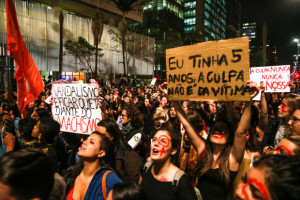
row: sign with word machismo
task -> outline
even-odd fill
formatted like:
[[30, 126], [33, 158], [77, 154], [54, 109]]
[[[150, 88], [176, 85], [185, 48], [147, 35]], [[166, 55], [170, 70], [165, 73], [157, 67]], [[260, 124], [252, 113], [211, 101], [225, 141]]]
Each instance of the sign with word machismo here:
[[53, 118], [60, 123], [61, 131], [77, 133], [84, 134], [89, 134], [94, 131], [98, 122], [102, 120], [101, 111], [100, 107], [98, 103], [98, 84], [53, 84], [52, 89], [53, 100], [52, 111]]
[[248, 38], [244, 37], [242, 38], [231, 39], [218, 41], [213, 41], [175, 48], [171, 49], [167, 49], [166, 54], [167, 77], [168, 87], [168, 95], [171, 100], [215, 100], [222, 101], [245, 100], [250, 100], [250, 96], [248, 92], [246, 92], [247, 81], [249, 80], [249, 42]]
[[255, 67], [251, 67], [250, 70], [250, 79], [259, 83], [263, 80], [265, 87], [265, 92], [290, 92], [289, 82], [290, 80], [290, 65], [283, 65], [279, 66], [275, 66]]

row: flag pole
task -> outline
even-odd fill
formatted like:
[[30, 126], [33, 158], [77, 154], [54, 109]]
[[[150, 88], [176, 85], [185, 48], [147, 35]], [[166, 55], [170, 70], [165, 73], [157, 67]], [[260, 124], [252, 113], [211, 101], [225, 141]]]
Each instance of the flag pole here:
[[9, 107], [10, 107], [10, 103], [11, 89], [11, 81], [10, 79], [11, 75], [10, 77], [11, 71], [10, 73], [11, 65], [11, 59], [10, 55], [5, 58], [8, 59], [8, 81], [7, 80], [8, 84], [8, 89], [7, 102]]

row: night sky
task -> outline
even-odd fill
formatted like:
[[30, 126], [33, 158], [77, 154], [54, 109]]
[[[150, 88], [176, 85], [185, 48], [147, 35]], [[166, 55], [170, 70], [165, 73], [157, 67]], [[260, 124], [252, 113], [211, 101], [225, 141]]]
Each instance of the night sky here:
[[295, 58], [293, 55], [297, 53], [297, 45], [293, 41], [294, 38], [300, 38], [300, 0], [242, 0], [242, 16], [243, 22], [258, 21], [255, 19], [259, 19], [259, 21], [267, 21], [268, 25], [270, 37], [275, 43], [277, 47], [278, 51], [278, 65], [288, 64], [293, 65]]

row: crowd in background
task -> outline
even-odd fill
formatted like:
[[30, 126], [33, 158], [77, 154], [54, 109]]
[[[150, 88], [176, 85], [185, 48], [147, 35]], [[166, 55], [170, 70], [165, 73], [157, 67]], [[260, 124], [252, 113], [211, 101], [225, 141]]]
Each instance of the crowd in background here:
[[60, 124], [52, 118], [51, 107], [45, 100], [51, 97], [51, 79], [46, 85], [38, 100], [27, 105], [26, 116], [21, 116], [16, 103], [16, 93], [2, 92], [0, 98], [0, 112], [1, 116], [0, 131], [0, 200], [8, 199], [27, 200], [36, 198], [45, 199], [89, 200], [96, 199], [188, 199], [225, 199], [300, 199], [300, 99], [296, 82], [291, 81], [289, 85], [291, 93], [265, 93], [264, 85], [249, 81], [248, 85], [251, 91], [251, 99], [260, 94], [260, 100], [226, 102], [208, 101], [169, 101], [165, 83], [148, 86], [142, 81], [122, 79], [115, 83], [99, 81], [99, 103], [102, 113], [102, 119], [91, 135], [84, 135], [60, 131]]

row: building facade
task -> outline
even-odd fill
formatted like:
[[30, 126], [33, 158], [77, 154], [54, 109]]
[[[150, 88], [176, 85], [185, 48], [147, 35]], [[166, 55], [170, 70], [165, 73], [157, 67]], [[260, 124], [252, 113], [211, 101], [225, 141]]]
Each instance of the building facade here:
[[[38, 68], [44, 76], [55, 74], [58, 70], [59, 60], [59, 20], [55, 12], [55, 0], [53, 4], [48, 1], [30, 1], [14, 0], [15, 5], [20, 28], [23, 39]], [[92, 22], [97, 10], [95, 3], [96, 1], [71, 1], [65, 0], [59, 5], [63, 10], [64, 21], [63, 28], [63, 41], [71, 40], [75, 41], [80, 37], [85, 38], [90, 44], [94, 44], [94, 37], [92, 33]], [[101, 52], [103, 56], [98, 58], [98, 67], [101, 73], [109, 73], [123, 74], [123, 62], [120, 43], [113, 38], [109, 31], [113, 30], [117, 31], [116, 25], [121, 18], [116, 8], [113, 10], [104, 10], [111, 7], [111, 2], [107, 0], [103, 1], [99, 1], [99, 11], [103, 13], [106, 22], [99, 47], [103, 49]], [[140, 55], [150, 54], [150, 50], [154, 49], [154, 38], [137, 34], [133, 34], [134, 40], [139, 42], [131, 43], [135, 45], [136, 52], [127, 54], [130, 58], [128, 69], [128, 74], [152, 75], [154, 66], [153, 61], [145, 62]], [[70, 55], [63, 54], [63, 72], [69, 72], [75, 76], [82, 77], [81, 73], [87, 72], [76, 61], [77, 58]], [[0, 43], [6, 44], [6, 14], [5, 1], [0, 1]], [[136, 21], [142, 22], [142, 11], [127, 15], [127, 21], [131, 22]], [[95, 65], [94, 58], [91, 66]], [[143, 49], [139, 47], [143, 45]]]
[[165, 76], [166, 71], [165, 58], [165, 49], [181, 46], [183, 45], [182, 39], [181, 37], [183, 33], [184, 7], [184, 0], [152, 0], [147, 2], [144, 6], [143, 17], [143, 23], [136, 24], [136, 28], [138, 29], [140, 33], [148, 35], [155, 38], [155, 71], [159, 73], [160, 75]]
[[204, 36], [205, 41], [217, 40], [221, 40], [226, 38], [226, 0], [185, 0], [184, 5], [184, 31], [187, 33], [195, 32]]
[[231, 38], [240, 37], [242, 33], [242, 5], [241, 0], [227, 0], [226, 5], [226, 38]]

